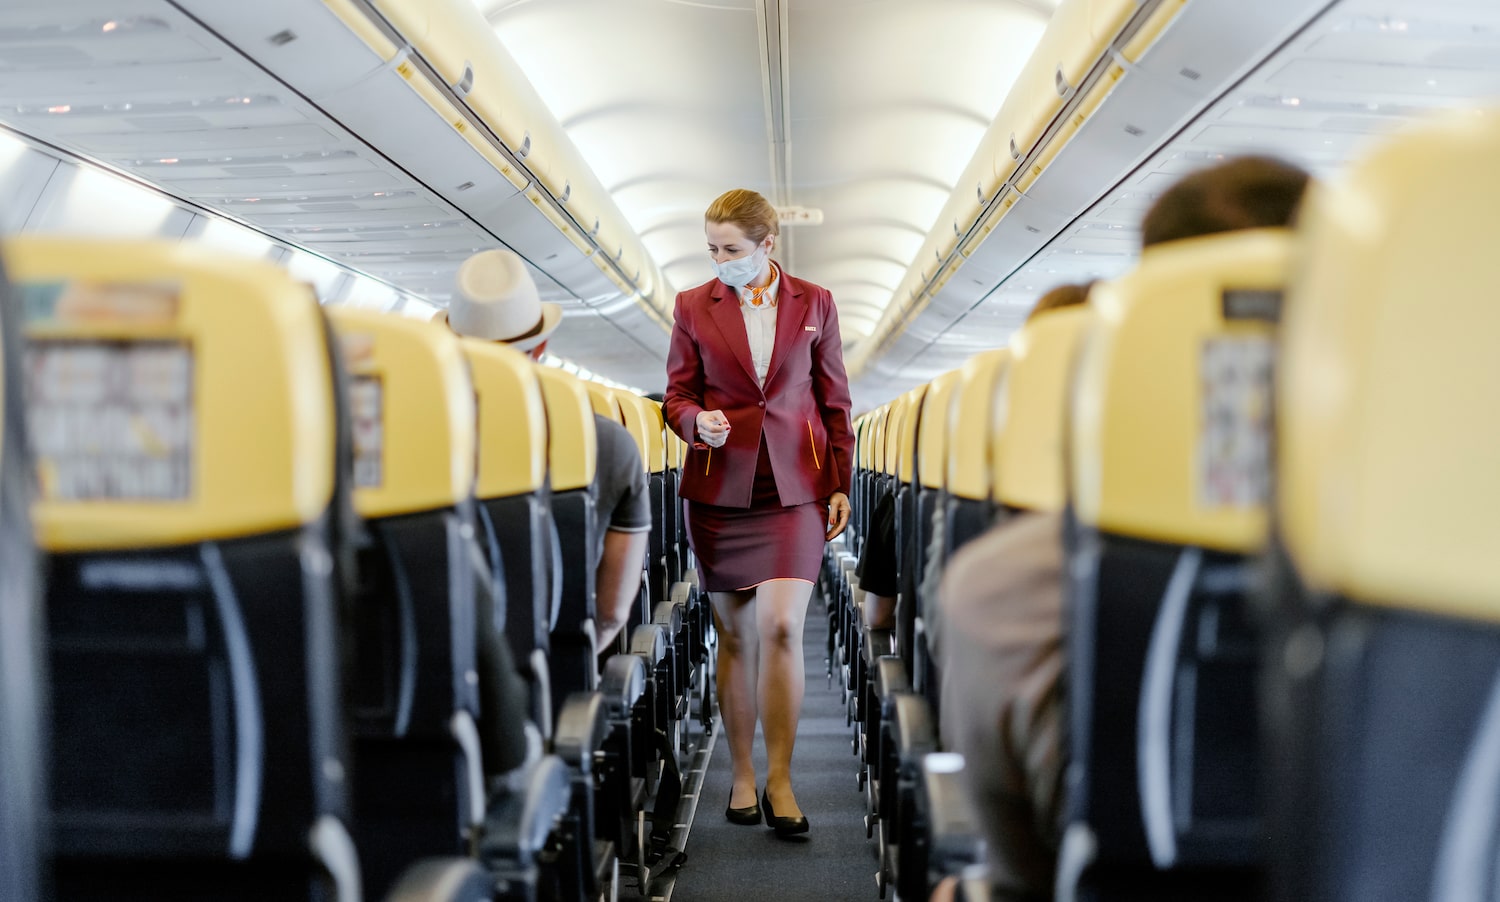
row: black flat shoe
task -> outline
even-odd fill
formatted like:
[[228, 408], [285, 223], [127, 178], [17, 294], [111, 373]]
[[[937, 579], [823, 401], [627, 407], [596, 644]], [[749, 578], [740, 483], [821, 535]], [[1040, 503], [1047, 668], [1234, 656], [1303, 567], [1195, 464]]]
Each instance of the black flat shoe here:
[[788, 836], [806, 833], [809, 829], [809, 822], [805, 816], [789, 817], [780, 817], [775, 814], [770, 802], [767, 792], [763, 790], [761, 796], [761, 805], [764, 809], [766, 822], [775, 832], [779, 836]]
[[[749, 826], [760, 824], [762, 817], [760, 805], [753, 804], [742, 808], [726, 807], [725, 815], [727, 820], [736, 825]], [[731, 804], [732, 802], [732, 789], [731, 791]]]

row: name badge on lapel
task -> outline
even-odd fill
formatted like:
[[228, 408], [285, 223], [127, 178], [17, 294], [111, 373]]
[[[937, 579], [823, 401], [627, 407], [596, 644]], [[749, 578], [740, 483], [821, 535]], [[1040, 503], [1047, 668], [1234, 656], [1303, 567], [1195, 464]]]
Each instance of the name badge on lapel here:
[[804, 331], [809, 332], [816, 332], [817, 330], [816, 326], [804, 326]]

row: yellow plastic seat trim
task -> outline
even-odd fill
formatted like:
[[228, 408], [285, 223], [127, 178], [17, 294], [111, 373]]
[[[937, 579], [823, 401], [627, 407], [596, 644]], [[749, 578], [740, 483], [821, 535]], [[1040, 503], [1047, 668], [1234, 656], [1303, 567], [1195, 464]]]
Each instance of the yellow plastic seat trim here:
[[961, 375], [960, 370], [953, 370], [939, 376], [933, 380], [924, 396], [917, 439], [917, 478], [922, 486], [932, 489], [942, 489], [945, 484], [947, 458], [946, 448], [950, 403]]
[[995, 500], [1015, 508], [1051, 512], [1063, 509], [1066, 495], [1064, 476], [1064, 426], [1066, 419], [1069, 385], [1080, 337], [1092, 314], [1087, 307], [1079, 307], [1047, 312], [1025, 326], [1011, 343], [1012, 359], [996, 389], [991, 451], [991, 480]]
[[625, 427], [636, 444], [642, 460], [643, 468], [648, 472], [660, 472], [661, 467], [653, 462], [650, 432], [652, 423], [661, 421], [651, 416], [644, 408], [649, 405], [644, 399], [629, 392], [619, 391], [614, 393], [621, 410]]
[[548, 457], [552, 491], [569, 491], [588, 487], [593, 481], [597, 465], [597, 441], [593, 408], [584, 382], [559, 369], [537, 365], [535, 369], [541, 386], [548, 419]]
[[[1080, 521], [1112, 533], [1159, 542], [1249, 553], [1264, 543], [1267, 519], [1266, 500], [1220, 502], [1205, 492], [1211, 450], [1205, 440], [1204, 354], [1217, 347], [1272, 347], [1274, 323], [1260, 319], [1224, 319], [1225, 290], [1278, 291], [1284, 287], [1292, 242], [1287, 231], [1267, 229], [1189, 239], [1147, 249], [1137, 269], [1090, 292], [1095, 315], [1085, 336], [1072, 412], [1071, 489]], [[1268, 418], [1269, 409], [1258, 409], [1253, 415]], [[1269, 442], [1269, 422], [1262, 435]]]
[[890, 412], [884, 434], [884, 459], [881, 473], [894, 477], [899, 470], [899, 440], [902, 433], [902, 425], [908, 413], [908, 401], [906, 395], [901, 395], [890, 402]]
[[166, 546], [269, 533], [311, 523], [325, 514], [331, 501], [334, 477], [334, 402], [332, 373], [320, 311], [309, 290], [273, 265], [177, 243], [110, 242], [28, 237], [7, 240], [3, 246], [7, 274], [17, 285], [60, 282], [163, 286], [176, 296], [176, 311], [166, 320], [133, 322], [97, 317], [30, 323], [23, 328], [30, 339], [170, 340], [188, 343], [192, 349], [194, 438], [191, 496], [184, 501], [58, 501], [46, 459], [37, 461], [41, 492], [32, 513], [39, 545], [52, 552], [68, 552]]
[[1496, 415], [1500, 389], [1500, 307], [1496, 303], [1500, 256], [1496, 253], [1494, 215], [1500, 200], [1500, 111], [1439, 119], [1386, 143], [1335, 182], [1316, 187], [1306, 199], [1301, 219], [1306, 244], [1297, 279], [1289, 291], [1278, 394], [1278, 529], [1303, 580], [1316, 589], [1367, 603], [1500, 623], [1500, 419]]
[[921, 421], [923, 403], [928, 387], [925, 383], [907, 393], [907, 415], [903, 418], [898, 443], [898, 456], [897, 479], [901, 484], [908, 485], [912, 483], [916, 470], [918, 426]]
[[960, 498], [983, 501], [990, 499], [990, 445], [995, 393], [1000, 378], [1010, 362], [1011, 353], [1008, 347], [975, 353], [963, 366], [949, 408], [948, 439], [946, 443], [946, 488], [949, 493]]
[[374, 519], [454, 506], [474, 493], [476, 464], [475, 397], [466, 358], [458, 339], [450, 330], [433, 323], [351, 307], [334, 306], [327, 309], [344, 349], [344, 358], [351, 377], [372, 376], [380, 381], [382, 392], [382, 477], [379, 486], [355, 486], [355, 507], [363, 517]]
[[598, 415], [624, 425], [625, 421], [620, 403], [613, 390], [599, 383], [588, 381], [584, 383], [593, 412]]
[[664, 472], [668, 468], [667, 431], [661, 403], [648, 398], [637, 398], [637, 402], [642, 405], [648, 445], [647, 464], [648, 471], [654, 473]]
[[460, 343], [471, 368], [471, 375], [477, 399], [478, 472], [475, 494], [481, 500], [538, 492], [545, 485], [547, 461], [547, 420], [541, 389], [533, 364], [527, 356], [499, 343], [463, 338]]

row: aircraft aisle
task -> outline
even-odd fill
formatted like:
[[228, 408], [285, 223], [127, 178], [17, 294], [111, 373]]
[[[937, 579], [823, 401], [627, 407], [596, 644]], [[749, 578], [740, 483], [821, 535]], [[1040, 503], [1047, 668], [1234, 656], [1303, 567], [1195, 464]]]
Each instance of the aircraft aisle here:
[[[661, 898], [683, 902], [721, 902], [751, 898], [793, 902], [876, 899], [877, 893], [873, 878], [877, 866], [863, 828], [864, 802], [855, 782], [858, 759], [852, 756], [844, 703], [836, 686], [830, 686], [825, 676], [827, 625], [819, 592], [809, 604], [803, 647], [807, 686], [793, 764], [798, 801], [812, 826], [808, 834], [781, 840], [767, 826], [749, 827], [732, 825], [723, 816], [730, 785], [729, 752], [721, 733], [717, 736], [703, 780], [697, 813], [687, 845], [687, 862]], [[764, 748], [757, 738], [757, 773], [765, 779]]]

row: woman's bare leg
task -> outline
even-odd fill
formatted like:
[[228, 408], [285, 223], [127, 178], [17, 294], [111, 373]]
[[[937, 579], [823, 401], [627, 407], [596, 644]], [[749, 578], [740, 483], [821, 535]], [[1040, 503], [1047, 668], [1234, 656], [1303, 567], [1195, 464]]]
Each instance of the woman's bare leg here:
[[767, 793], [777, 816], [794, 817], [802, 815], [791, 788], [790, 767], [805, 687], [804, 663], [802, 645], [804, 620], [813, 585], [805, 580], [777, 579], [760, 584], [755, 591], [755, 619], [760, 641], [758, 704], [768, 760]]
[[753, 758], [753, 748], [757, 717], [756, 691], [758, 666], [758, 643], [754, 590], [710, 593], [718, 643], [716, 688], [731, 759], [733, 778], [730, 807], [743, 808], [756, 804], [757, 783]]

